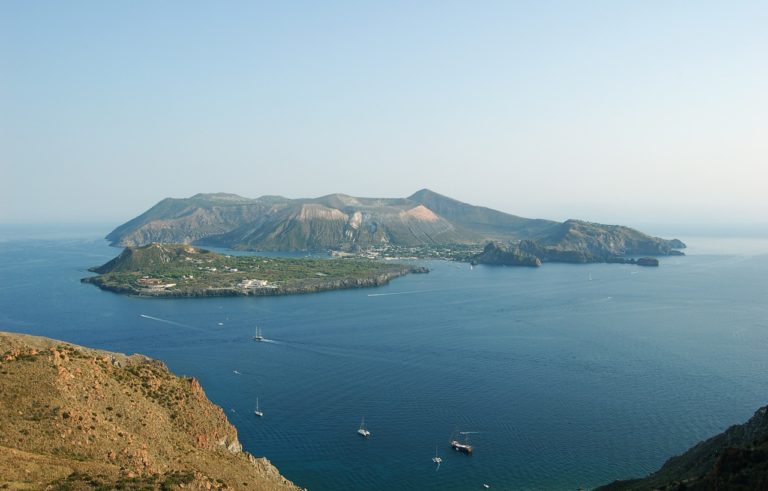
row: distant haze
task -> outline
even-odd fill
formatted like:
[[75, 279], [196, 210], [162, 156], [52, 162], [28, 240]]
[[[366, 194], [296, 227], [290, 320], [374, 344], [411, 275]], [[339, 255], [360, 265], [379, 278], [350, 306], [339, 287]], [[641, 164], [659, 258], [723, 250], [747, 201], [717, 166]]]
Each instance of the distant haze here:
[[125, 222], [166, 197], [187, 197], [200, 192], [233, 192], [250, 198], [272, 193], [298, 199], [339, 192], [357, 196], [405, 197], [424, 186], [459, 200], [524, 216], [562, 220], [570, 217], [639, 226], [645, 223], [756, 224], [768, 221], [768, 2], [237, 2], [215, 3], [161, 2], [7, 2], [0, 3], [0, 223]]

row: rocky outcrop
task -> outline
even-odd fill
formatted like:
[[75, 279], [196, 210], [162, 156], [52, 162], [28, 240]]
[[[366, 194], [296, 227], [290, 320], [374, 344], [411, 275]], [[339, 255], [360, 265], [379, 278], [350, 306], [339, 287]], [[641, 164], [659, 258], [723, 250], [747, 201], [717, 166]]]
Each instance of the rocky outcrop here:
[[523, 251], [519, 247], [513, 246], [509, 247], [495, 242], [491, 242], [486, 245], [481, 253], [473, 257], [471, 262], [474, 264], [483, 264], [513, 266], [539, 267], [541, 263], [540, 259]]
[[487, 244], [482, 252], [472, 257], [470, 261], [474, 264], [482, 264], [520, 266], [539, 266], [544, 262], [553, 262], [583, 264], [590, 263], [600, 263], [635, 264], [641, 266], [659, 267], [659, 260], [654, 257], [631, 258], [604, 254], [599, 255], [583, 250], [548, 246], [544, 246], [535, 241], [526, 240], [515, 244], [504, 245], [493, 242]]
[[[658, 258], [648, 256], [684, 255], [679, 249], [686, 245], [677, 239], [667, 240], [650, 236], [624, 226], [598, 224], [576, 220], [569, 220], [548, 230], [535, 239], [527, 239], [505, 246], [497, 245], [473, 258], [476, 262], [491, 264], [502, 264], [519, 265], [529, 265], [530, 258], [535, 258], [541, 262], [558, 262], [582, 264], [607, 262], [612, 263], [635, 264], [642, 266], [659, 266]], [[502, 249], [505, 255], [501, 257], [496, 257]], [[639, 259], [631, 256], [645, 255]]]
[[85, 348], [45, 338], [0, 332], [0, 488], [20, 489], [170, 489], [182, 486], [193, 489], [241, 489], [284, 490], [299, 489], [281, 475], [266, 459], [254, 457], [242, 451], [235, 428], [229, 423], [222, 409], [211, 403], [196, 379], [174, 376], [161, 362], [139, 355], [130, 356]]
[[635, 256], [641, 255], [660, 256], [669, 255], [675, 250], [685, 248], [685, 244], [676, 239], [668, 240], [650, 236], [625, 226], [599, 224], [578, 220], [568, 220], [537, 238], [536, 242], [545, 249], [553, 252], [558, 251], [573, 251], [581, 253], [586, 257], [598, 258], [602, 261], [608, 257]]
[[732, 426], [722, 433], [700, 443], [681, 455], [671, 458], [656, 472], [645, 478], [614, 482], [596, 489], [603, 491], [676, 490], [702, 491], [707, 490], [728, 490], [745, 491], [768, 489], [768, 406], [760, 408], [745, 424]]
[[651, 257], [642, 257], [636, 259], [635, 264], [640, 265], [638, 266], [654, 267], [658, 267], [659, 265], [659, 261], [657, 258]]
[[570, 248], [573, 246], [560, 243], [558, 246], [545, 246], [536, 241], [530, 240], [525, 240], [520, 242], [517, 246], [523, 252], [539, 258], [543, 262], [555, 262], [574, 263], [581, 264], [586, 263], [603, 262], [603, 259], [599, 256], [581, 248]]

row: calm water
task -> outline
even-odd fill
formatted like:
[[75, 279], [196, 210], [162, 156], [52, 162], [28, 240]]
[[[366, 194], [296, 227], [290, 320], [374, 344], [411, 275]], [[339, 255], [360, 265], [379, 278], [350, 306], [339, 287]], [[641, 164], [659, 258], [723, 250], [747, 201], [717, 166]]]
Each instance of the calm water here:
[[[768, 399], [768, 257], [766, 243], [728, 242], [726, 252], [715, 242], [690, 240], [691, 256], [664, 259], [658, 270], [625, 265], [546, 265], [540, 269], [475, 267], [447, 262], [428, 262], [433, 273], [397, 279], [387, 287], [278, 298], [143, 299], [118, 296], [78, 282], [88, 267], [103, 263], [119, 252], [92, 235], [69, 238], [0, 241], [0, 329], [42, 335], [118, 352], [139, 352], [164, 360], [175, 373], [197, 376], [213, 401], [225, 408], [248, 451], [269, 457], [288, 478], [313, 490], [360, 489], [479, 489], [485, 481], [497, 489], [575, 489], [648, 473], [670, 456], [732, 424], [745, 420]], [[471, 431], [476, 451], [470, 458], [450, 451], [447, 439], [456, 428]], [[363, 415], [373, 436], [362, 440], [355, 432]], [[271, 343], [250, 341], [257, 323]], [[431, 461], [436, 446], [445, 461], [437, 472]], [[257, 395], [265, 418], [252, 416]]]

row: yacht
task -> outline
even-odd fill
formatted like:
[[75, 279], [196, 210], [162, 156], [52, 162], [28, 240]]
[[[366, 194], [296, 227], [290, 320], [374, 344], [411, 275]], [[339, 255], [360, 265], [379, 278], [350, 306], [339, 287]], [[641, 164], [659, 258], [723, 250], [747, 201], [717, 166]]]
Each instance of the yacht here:
[[460, 441], [458, 438], [452, 438], [450, 442], [451, 447], [456, 451], [470, 455], [472, 454], [473, 448], [469, 441], [469, 434], [476, 433], [478, 432], [458, 432], [459, 435], [463, 435], [464, 439]]
[[255, 415], [259, 417], [263, 417], [263, 413], [259, 408], [259, 403], [258, 396], [256, 402], [256, 407], [254, 413]]

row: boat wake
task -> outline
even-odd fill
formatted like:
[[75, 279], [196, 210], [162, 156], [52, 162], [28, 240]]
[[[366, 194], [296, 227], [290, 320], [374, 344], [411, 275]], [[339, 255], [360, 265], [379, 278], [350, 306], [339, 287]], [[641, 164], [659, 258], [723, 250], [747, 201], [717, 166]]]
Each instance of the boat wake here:
[[140, 314], [140, 317], [151, 320], [168, 324], [176, 326], [195, 330], [205, 332], [205, 330], [192, 326], [186, 324], [180, 323], [173, 321], [155, 317], [143, 314]]
[[431, 291], [433, 290], [420, 290], [416, 291], [407, 291], [401, 292], [381, 293], [369, 294], [366, 296], [371, 297], [387, 296], [398, 295], [415, 294], [422, 293], [426, 293]]

